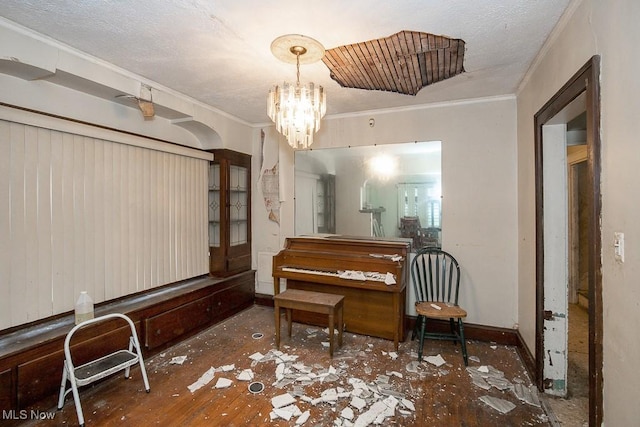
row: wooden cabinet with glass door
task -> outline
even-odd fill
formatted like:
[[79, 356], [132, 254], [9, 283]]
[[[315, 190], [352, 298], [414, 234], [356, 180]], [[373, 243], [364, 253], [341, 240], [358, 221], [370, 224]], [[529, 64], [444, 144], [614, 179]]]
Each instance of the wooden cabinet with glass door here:
[[210, 274], [219, 277], [228, 276], [251, 269], [251, 172], [251, 155], [241, 153], [226, 149], [210, 150], [214, 155], [214, 160], [210, 163], [208, 204], [209, 223]]

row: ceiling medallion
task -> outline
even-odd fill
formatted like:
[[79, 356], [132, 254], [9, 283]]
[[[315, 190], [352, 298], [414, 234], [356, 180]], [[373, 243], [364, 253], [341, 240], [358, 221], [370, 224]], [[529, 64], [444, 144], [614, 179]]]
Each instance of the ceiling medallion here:
[[300, 83], [300, 64], [309, 64], [319, 61], [323, 57], [325, 49], [318, 41], [302, 35], [290, 34], [276, 38], [271, 45], [271, 50], [274, 56], [284, 62], [296, 64], [296, 84], [284, 82], [282, 86], [274, 86], [269, 92], [267, 110], [268, 115], [275, 124], [278, 131], [286, 137], [289, 144], [295, 149], [305, 149], [312, 145], [314, 133], [320, 129], [320, 122], [326, 111], [326, 96], [322, 87], [311, 82], [304, 85]]

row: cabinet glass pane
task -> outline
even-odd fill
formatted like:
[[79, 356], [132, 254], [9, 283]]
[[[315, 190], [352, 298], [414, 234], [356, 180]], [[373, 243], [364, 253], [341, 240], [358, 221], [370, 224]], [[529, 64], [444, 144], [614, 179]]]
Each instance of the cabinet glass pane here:
[[211, 164], [209, 174], [208, 212], [209, 220], [209, 244], [213, 247], [220, 247], [220, 231], [221, 203], [220, 199], [221, 195], [220, 188], [220, 164]]
[[247, 193], [245, 192], [232, 191], [230, 194], [230, 218], [232, 222], [239, 221], [245, 221], [247, 218]]
[[230, 226], [230, 245], [233, 246], [239, 245], [247, 243], [247, 221], [239, 221], [237, 222], [232, 222]]
[[230, 191], [247, 191], [247, 182], [248, 168], [238, 166], [230, 165]]
[[244, 244], [248, 242], [248, 195], [247, 191], [248, 179], [248, 168], [232, 165], [229, 168], [230, 177], [229, 175], [230, 186], [229, 191], [230, 213], [230, 245], [233, 246]]
[[212, 247], [220, 247], [220, 224], [216, 222], [209, 222], [209, 246]]

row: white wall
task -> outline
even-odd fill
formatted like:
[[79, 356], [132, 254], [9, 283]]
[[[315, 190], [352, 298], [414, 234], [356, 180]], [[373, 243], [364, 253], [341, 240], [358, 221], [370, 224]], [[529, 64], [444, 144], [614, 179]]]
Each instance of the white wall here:
[[[431, 140], [442, 140], [443, 208], [443, 248], [452, 252], [461, 263], [463, 272], [463, 292], [461, 300], [469, 312], [469, 322], [487, 325], [510, 328], [517, 322], [517, 226], [516, 181], [516, 103], [514, 97], [503, 97], [398, 111], [380, 112], [347, 118], [330, 118], [325, 120], [314, 144], [314, 148], [340, 147]], [[288, 188], [281, 209], [281, 228], [266, 222], [257, 202], [254, 209], [254, 226], [265, 233], [254, 233], [254, 251], [280, 250], [285, 237], [293, 235], [293, 190]], [[281, 140], [281, 171], [285, 182], [293, 182], [293, 154], [289, 147]], [[279, 138], [270, 127], [267, 131], [267, 138]], [[376, 127], [370, 128], [369, 117], [375, 118]]]
[[[640, 121], [640, 88], [637, 76], [640, 60], [636, 53], [640, 44], [640, 27], [636, 24], [640, 13], [640, 2], [633, 0], [604, 1], [596, 0], [585, 0], [572, 3], [572, 13], [558, 29], [518, 95], [518, 152], [519, 302], [518, 307], [521, 330], [532, 352], [535, 345], [535, 280], [534, 143], [533, 116], [556, 91], [594, 54], [601, 54], [601, 64], [602, 214], [603, 336], [604, 422], [611, 426], [636, 425], [640, 417], [640, 410], [636, 396], [640, 373], [636, 366], [640, 352], [640, 336], [634, 329], [640, 322], [640, 288], [637, 281], [640, 276], [640, 224], [637, 219], [639, 214], [640, 182], [638, 178]], [[625, 232], [625, 263], [615, 262], [613, 255], [613, 231]]]

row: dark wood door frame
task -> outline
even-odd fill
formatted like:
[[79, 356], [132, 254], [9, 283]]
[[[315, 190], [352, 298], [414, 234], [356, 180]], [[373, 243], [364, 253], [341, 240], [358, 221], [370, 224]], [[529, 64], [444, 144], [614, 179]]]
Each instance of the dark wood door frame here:
[[601, 164], [600, 113], [600, 57], [595, 55], [537, 112], [534, 119], [535, 126], [536, 246], [536, 348], [535, 352], [536, 374], [536, 384], [542, 392], [544, 384], [544, 338], [543, 334], [544, 312], [544, 240], [543, 217], [544, 213], [543, 198], [543, 141], [542, 134], [543, 126], [581, 93], [586, 92], [588, 179], [590, 187], [587, 197], [587, 204], [590, 215], [588, 227], [589, 244], [589, 309], [589, 426], [598, 426], [602, 424], [603, 414], [602, 340], [603, 336], [602, 303], [602, 276], [601, 253], [602, 243], [600, 223], [601, 211], [601, 197], [600, 186]]

